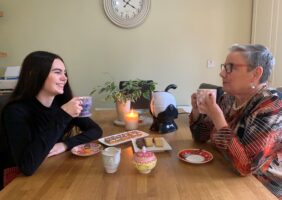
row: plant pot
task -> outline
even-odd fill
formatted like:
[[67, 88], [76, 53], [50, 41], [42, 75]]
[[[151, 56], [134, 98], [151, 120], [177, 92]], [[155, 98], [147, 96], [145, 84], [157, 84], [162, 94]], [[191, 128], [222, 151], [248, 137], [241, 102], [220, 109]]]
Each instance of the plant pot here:
[[130, 111], [131, 101], [129, 100], [125, 102], [116, 102], [116, 107], [117, 117], [118, 121], [123, 122], [124, 122], [124, 117], [125, 113], [128, 113]]

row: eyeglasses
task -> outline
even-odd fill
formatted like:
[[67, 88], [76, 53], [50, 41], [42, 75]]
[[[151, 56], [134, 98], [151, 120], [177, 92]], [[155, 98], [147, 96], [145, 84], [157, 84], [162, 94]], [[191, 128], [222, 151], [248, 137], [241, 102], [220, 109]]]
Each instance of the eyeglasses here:
[[227, 72], [225, 73], [231, 73], [235, 65], [236, 66], [241, 67], [248, 66], [250, 65], [244, 64], [237, 64], [231, 63], [227, 63], [225, 64], [221, 64], [221, 72], [223, 69]]

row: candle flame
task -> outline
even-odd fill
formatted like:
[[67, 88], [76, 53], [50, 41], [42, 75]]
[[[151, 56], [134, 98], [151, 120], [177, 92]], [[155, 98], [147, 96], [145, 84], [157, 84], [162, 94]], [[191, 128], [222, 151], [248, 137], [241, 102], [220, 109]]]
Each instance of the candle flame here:
[[138, 117], [138, 113], [132, 109], [133, 110], [129, 110], [131, 111], [126, 115], [131, 118], [134, 117], [132, 118]]

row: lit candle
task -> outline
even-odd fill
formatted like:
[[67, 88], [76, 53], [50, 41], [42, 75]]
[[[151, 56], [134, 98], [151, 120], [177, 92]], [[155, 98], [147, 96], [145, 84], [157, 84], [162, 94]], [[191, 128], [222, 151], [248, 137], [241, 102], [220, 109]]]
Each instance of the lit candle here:
[[128, 113], [126, 113], [124, 118], [125, 122], [125, 128], [128, 130], [133, 130], [138, 128], [138, 112], [137, 112], [133, 110], [132, 110]]

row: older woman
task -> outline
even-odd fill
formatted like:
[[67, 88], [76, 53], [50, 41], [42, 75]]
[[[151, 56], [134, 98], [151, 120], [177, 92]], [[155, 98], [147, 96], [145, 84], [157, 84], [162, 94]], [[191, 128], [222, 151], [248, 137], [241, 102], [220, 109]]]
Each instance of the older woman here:
[[[272, 70], [274, 63], [274, 59], [270, 51], [262, 45], [235, 45], [230, 48], [230, 52], [227, 57], [225, 63], [221, 65], [221, 70], [220, 75], [222, 79], [224, 94], [217, 105], [215, 96], [211, 94], [202, 102], [197, 106], [197, 96], [195, 93], [191, 96], [191, 100], [193, 108], [190, 117], [190, 127], [194, 140], [198, 142], [205, 142], [210, 140], [224, 155], [232, 164], [234, 168], [240, 175], [245, 176], [249, 174], [253, 174], [272, 192], [280, 199], [282, 199], [282, 101], [279, 97], [278, 91], [267, 88], [267, 82]], [[205, 115], [199, 113], [199, 109], [204, 111]]]

